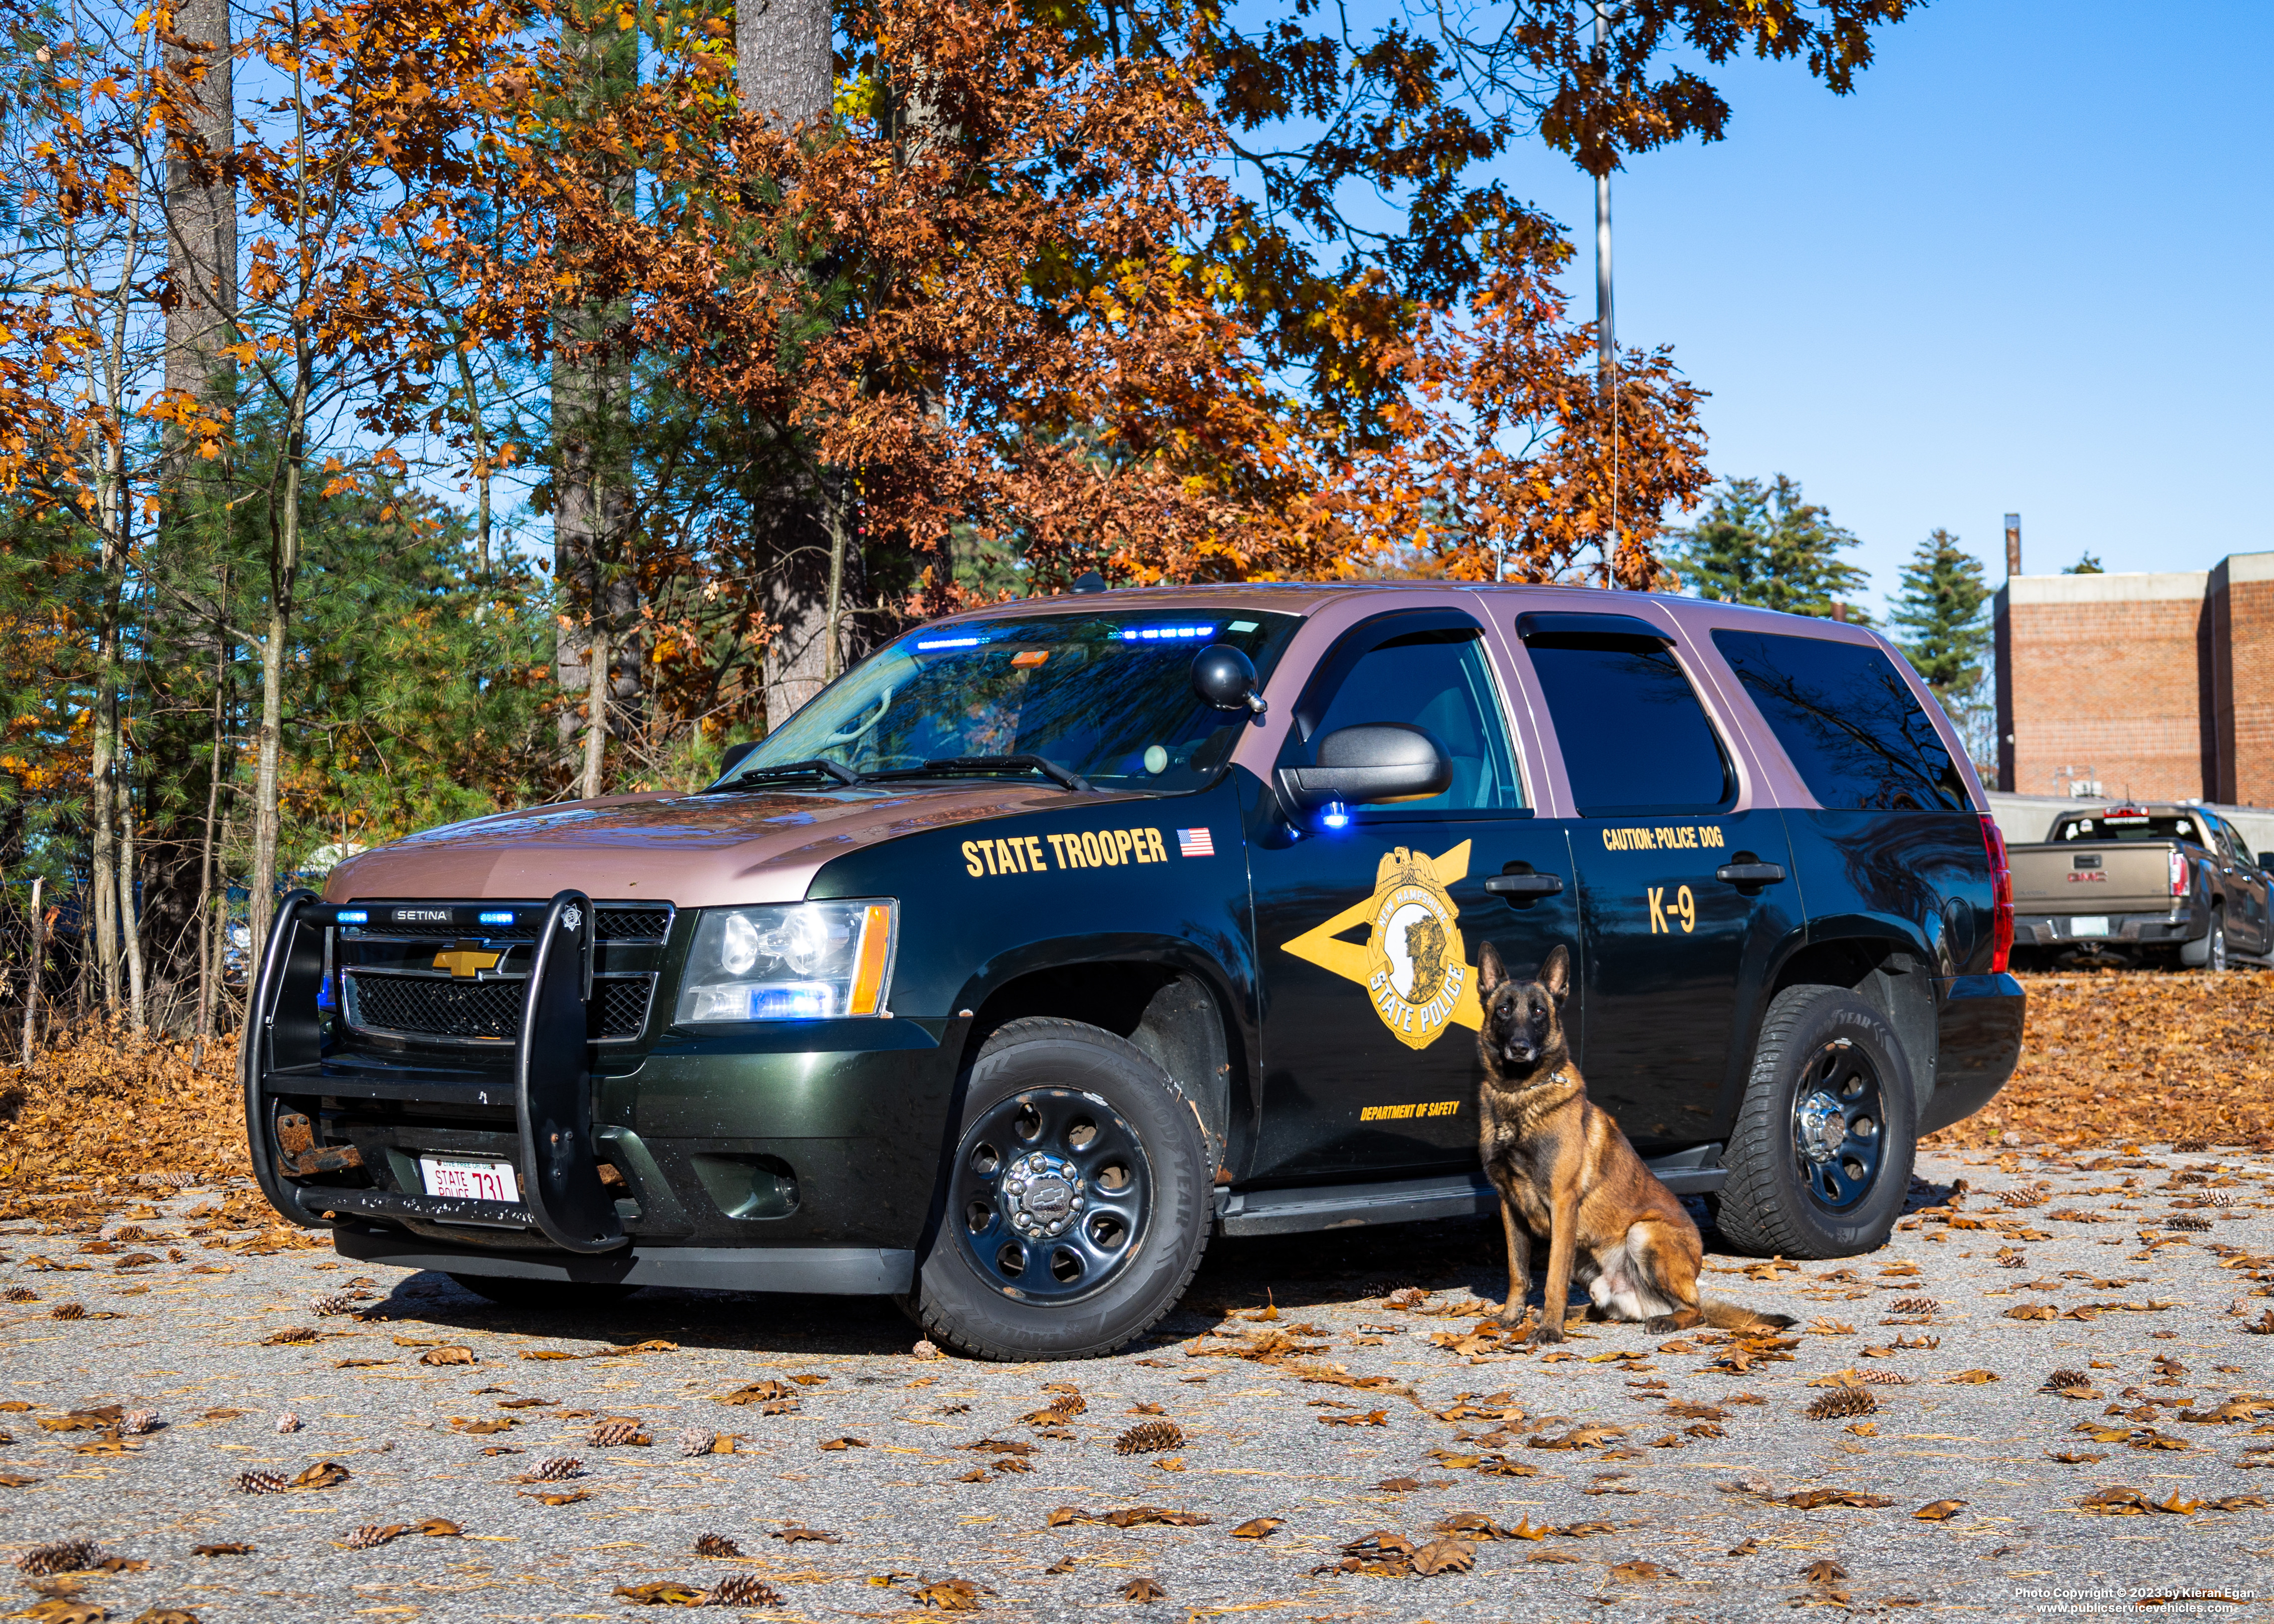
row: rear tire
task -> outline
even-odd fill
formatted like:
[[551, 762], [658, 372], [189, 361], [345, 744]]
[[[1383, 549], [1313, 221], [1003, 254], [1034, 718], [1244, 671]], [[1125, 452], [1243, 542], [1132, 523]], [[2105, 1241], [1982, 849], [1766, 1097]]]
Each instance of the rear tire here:
[[1916, 1150], [1916, 1104], [1909, 1066], [1891, 1026], [1871, 1005], [1844, 988], [1809, 985], [1788, 988], [1775, 996], [1761, 1027], [1751, 1073], [1725, 1160], [1730, 1171], [1718, 1199], [1717, 1225], [1724, 1239], [1745, 1251], [1794, 1258], [1826, 1259], [1866, 1252], [1884, 1244], [1906, 1199]]
[[989, 1037], [971, 1071], [938, 1230], [904, 1305], [930, 1340], [980, 1358], [1056, 1360], [1104, 1356], [1142, 1335], [1173, 1308], [1197, 1268], [1209, 1237], [1213, 1165], [1198, 1116], [1175, 1080], [1133, 1045], [1095, 1026], [1039, 1017], [1011, 1022]]
[[494, 1304], [508, 1307], [553, 1310], [611, 1306], [641, 1289], [633, 1285], [564, 1282], [515, 1276], [452, 1274], [448, 1277], [462, 1289]]

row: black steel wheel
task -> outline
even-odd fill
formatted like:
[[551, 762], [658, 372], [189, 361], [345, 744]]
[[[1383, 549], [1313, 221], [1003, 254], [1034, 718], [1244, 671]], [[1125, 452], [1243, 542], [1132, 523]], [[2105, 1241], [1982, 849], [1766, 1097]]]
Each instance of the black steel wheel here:
[[1197, 1115], [1174, 1080], [1133, 1044], [1097, 1027], [1061, 1019], [1028, 1019], [1007, 1024], [984, 1043], [970, 1074], [936, 1234], [904, 1304], [932, 1341], [983, 1358], [1047, 1359], [1103, 1356], [1142, 1334], [1172, 1307], [1196, 1268], [1207, 1240], [1213, 1165]]
[[1071, 1303], [1106, 1288], [1138, 1252], [1148, 1214], [1152, 1179], [1144, 1146], [1136, 1130], [1099, 1094], [1069, 1088], [1024, 1090], [997, 1101], [965, 1131], [952, 1183], [949, 1209], [968, 1261], [1007, 1299], [1058, 1304]]
[[1849, 1037], [1831, 1039], [1806, 1058], [1791, 1112], [1796, 1167], [1814, 1201], [1830, 1214], [1843, 1214], [1866, 1197], [1876, 1184], [1884, 1139], [1884, 1112], [1881, 1079], [1867, 1052]]
[[1845, 1257], [1881, 1246], [1901, 1211], [1915, 1156], [1917, 1106], [1910, 1069], [1894, 1030], [1873, 1006], [1844, 988], [1810, 985], [1788, 988], [1776, 996], [1763, 1021], [1748, 1086], [1725, 1157], [1730, 1174], [1715, 1203], [1722, 1238], [1745, 1250], [1797, 1258]]

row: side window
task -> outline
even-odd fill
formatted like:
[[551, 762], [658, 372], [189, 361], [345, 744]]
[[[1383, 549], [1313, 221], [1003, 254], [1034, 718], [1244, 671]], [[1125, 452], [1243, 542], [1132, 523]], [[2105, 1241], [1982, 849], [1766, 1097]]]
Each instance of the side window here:
[[1721, 629], [1712, 635], [1809, 788], [1825, 808], [1971, 810], [1967, 786], [1936, 727], [1886, 654], [1874, 646], [1806, 636]]
[[[1347, 726], [1398, 722], [1420, 727], [1438, 741], [1454, 764], [1453, 784], [1438, 797], [1396, 802], [1389, 811], [1449, 813], [1521, 809], [1525, 803], [1499, 700], [1476, 631], [1428, 630], [1394, 638], [1361, 657], [1342, 681], [1312, 734], [1314, 740]], [[1379, 809], [1361, 808], [1361, 817]]]
[[1690, 680], [1668, 649], [1644, 638], [1592, 635], [1555, 635], [1527, 637], [1526, 646], [1542, 695], [1553, 719], [1577, 811], [1585, 817], [1723, 809], [1734, 795], [1735, 778], [1720, 741]]

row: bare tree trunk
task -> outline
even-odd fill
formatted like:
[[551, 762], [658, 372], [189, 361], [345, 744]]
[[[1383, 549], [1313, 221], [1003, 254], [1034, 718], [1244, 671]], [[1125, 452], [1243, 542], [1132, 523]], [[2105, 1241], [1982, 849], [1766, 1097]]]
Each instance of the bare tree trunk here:
[[31, 939], [27, 981], [23, 1014], [21, 1065], [26, 1071], [33, 1066], [37, 1041], [37, 1015], [44, 964], [45, 923], [43, 906], [43, 877], [34, 877], [31, 895]]
[[[826, 481], [805, 481], [767, 498], [781, 511], [757, 516], [774, 541], [766, 605], [768, 619], [779, 627], [764, 664], [767, 727], [776, 728], [822, 688], [837, 670], [837, 617], [832, 612], [831, 581], [842, 581], [842, 541], [826, 515]], [[782, 130], [817, 124], [829, 117], [834, 93], [831, 6], [826, 0], [760, 0], [738, 6], [736, 13], [737, 89], [740, 109]]]
[[605, 791], [605, 749], [608, 729], [609, 703], [613, 688], [608, 628], [605, 619], [597, 613], [593, 616], [587, 644], [588, 674], [588, 716], [585, 732], [585, 749], [580, 793], [584, 800], [598, 799]]
[[141, 947], [140, 916], [137, 897], [136, 813], [130, 783], [122, 782], [117, 798], [119, 817], [118, 838], [119, 906], [122, 926], [121, 933], [128, 983], [130, 1026], [138, 1034], [147, 1030], [147, 1012], [145, 966]]
[[[591, 692], [597, 669], [608, 665], [606, 648], [595, 667], [594, 638], [614, 643], [617, 670], [599, 673], [616, 699], [615, 714], [629, 717], [640, 708], [644, 672], [639, 655], [637, 587], [630, 570], [629, 501], [630, 376], [629, 362], [608, 343], [625, 315], [620, 307], [593, 304], [561, 310], [553, 319], [553, 427], [557, 462], [554, 486], [555, 581], [561, 596], [554, 674], [561, 698], [556, 733], [563, 763], [576, 760], [579, 730], [572, 695]], [[583, 71], [575, 94], [594, 109], [633, 88], [638, 73], [637, 31], [618, 29], [615, 6], [579, 0], [562, 21], [561, 49]], [[609, 183], [614, 207], [629, 209], [634, 201], [633, 177], [627, 173]], [[581, 786], [596, 782], [589, 734], [582, 741], [586, 763], [576, 778]], [[612, 621], [624, 635], [609, 640], [605, 623]], [[602, 705], [596, 713], [603, 724], [611, 706]], [[590, 627], [573, 624], [581, 611]]]
[[195, 108], [190, 133], [195, 145], [169, 157], [167, 178], [169, 267], [177, 302], [166, 317], [166, 385], [206, 400], [219, 372], [234, 369], [219, 350], [233, 342], [237, 304], [237, 220], [236, 187], [221, 163], [233, 147], [234, 117], [230, 17], [228, 0], [180, 0], [173, 13], [176, 34], [184, 43], [168, 47], [167, 65], [177, 74], [195, 80]]
[[[198, 1001], [192, 1034], [199, 1046], [211, 1034], [215, 987], [212, 910], [216, 823], [225, 741], [226, 635], [217, 637], [211, 752], [207, 802], [201, 844], [198, 913], [197, 953]], [[227, 602], [227, 579], [224, 574], [221, 601]]]
[[248, 974], [257, 974], [259, 955], [264, 951], [275, 901], [281, 836], [281, 741], [283, 675], [299, 562], [298, 506], [305, 447], [305, 417], [310, 386], [310, 361], [305, 334], [299, 335], [297, 373], [285, 429], [281, 486], [271, 504], [271, 536], [269, 612], [262, 649], [262, 698], [257, 740], [253, 875], [251, 897], [252, 961]]

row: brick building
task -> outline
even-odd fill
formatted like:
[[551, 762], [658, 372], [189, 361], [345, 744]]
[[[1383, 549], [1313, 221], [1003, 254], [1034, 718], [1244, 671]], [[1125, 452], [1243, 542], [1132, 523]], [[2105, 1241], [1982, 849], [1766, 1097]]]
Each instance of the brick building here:
[[2274, 806], [2274, 553], [2232, 554], [2209, 571], [2012, 577], [1994, 598], [1999, 789], [2027, 794], [2101, 793], [2112, 798], [2208, 801], [2229, 804]]

